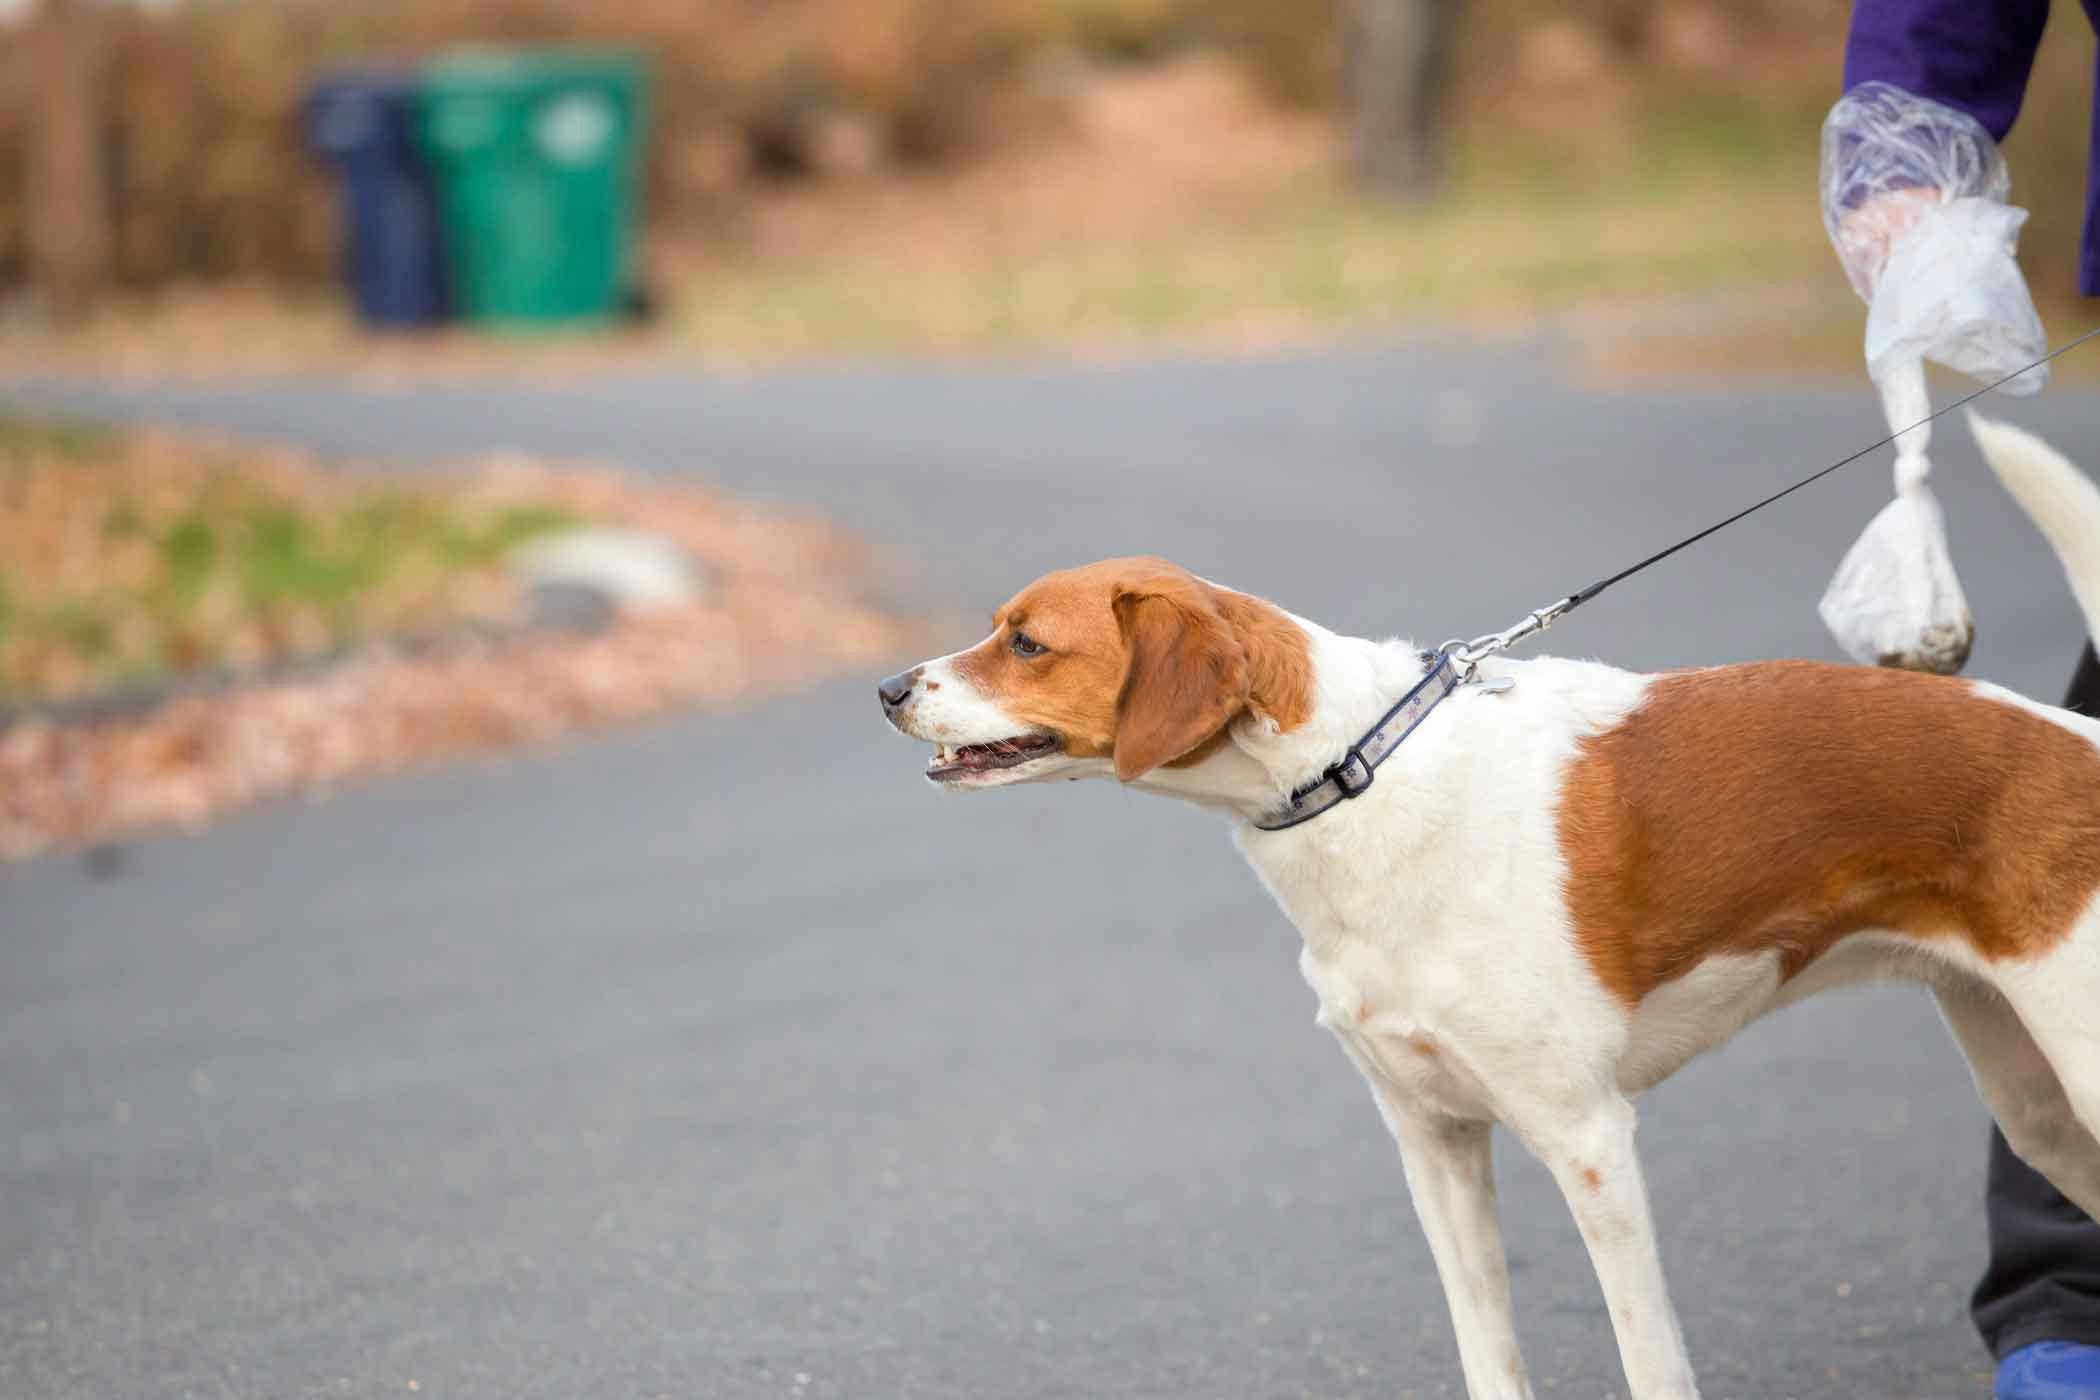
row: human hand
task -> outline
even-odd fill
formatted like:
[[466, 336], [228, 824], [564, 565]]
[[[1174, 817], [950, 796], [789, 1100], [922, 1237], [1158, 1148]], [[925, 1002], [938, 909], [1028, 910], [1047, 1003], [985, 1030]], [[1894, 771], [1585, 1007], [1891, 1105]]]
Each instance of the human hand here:
[[1925, 213], [1942, 202], [1941, 191], [1927, 187], [1907, 187], [1880, 192], [1841, 216], [1832, 237], [1834, 249], [1853, 287], [1870, 304], [1892, 251], [1920, 220]]
[[[1883, 237], [1886, 248], [1879, 266], [1868, 269], [1873, 283], [1863, 345], [1869, 376], [1882, 383], [1902, 365], [1923, 358], [1990, 383], [2035, 363], [2047, 350], [2043, 328], [2016, 258], [2017, 233], [2027, 217], [2024, 209], [1976, 196], [1962, 196], [1942, 203], [1920, 199], [1891, 204], [1862, 229], [1862, 242]], [[2046, 382], [2047, 366], [2039, 366], [2002, 385], [2004, 393], [2036, 393]]]

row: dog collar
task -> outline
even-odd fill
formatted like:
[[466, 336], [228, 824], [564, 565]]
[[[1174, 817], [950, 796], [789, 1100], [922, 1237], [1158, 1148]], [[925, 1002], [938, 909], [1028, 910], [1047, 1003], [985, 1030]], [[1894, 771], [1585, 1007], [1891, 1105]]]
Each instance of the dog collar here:
[[1449, 647], [1434, 653], [1423, 653], [1430, 667], [1424, 677], [1395, 704], [1336, 763], [1328, 767], [1321, 778], [1292, 792], [1286, 804], [1276, 812], [1252, 823], [1260, 831], [1279, 831], [1307, 822], [1370, 789], [1377, 769], [1438, 705], [1466, 681], [1471, 668], [1462, 666]]

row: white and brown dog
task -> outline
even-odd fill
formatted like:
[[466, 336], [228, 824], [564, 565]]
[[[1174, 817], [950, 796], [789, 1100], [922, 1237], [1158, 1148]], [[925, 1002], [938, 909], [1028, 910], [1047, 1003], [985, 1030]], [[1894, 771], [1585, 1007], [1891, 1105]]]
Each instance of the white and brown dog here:
[[[1110, 560], [1038, 579], [998, 610], [988, 639], [882, 683], [884, 712], [904, 734], [939, 745], [927, 777], [957, 790], [1097, 775], [1219, 809], [1234, 817], [1236, 843], [1305, 940], [1299, 966], [1394, 1136], [1450, 1307], [1469, 1393], [1477, 1400], [1531, 1395], [1515, 1334], [1490, 1168], [1490, 1124], [1502, 1122], [1553, 1172], [1576, 1219], [1605, 1292], [1631, 1392], [1639, 1400], [1694, 1396], [1695, 1382], [1663, 1278], [1635, 1145], [1633, 1097], [1768, 1011], [1840, 983], [1899, 975], [1928, 983], [2014, 1148], [2091, 1214], [2100, 1202], [2100, 724], [1981, 683], [1861, 668], [1783, 661], [1647, 676], [1579, 660], [1494, 658], [1428, 716], [1357, 797], [1286, 830], [1261, 825], [1334, 764], [1426, 670], [1413, 645], [1348, 638], [1153, 558]], [[2100, 634], [2100, 491], [2043, 442], [2013, 428], [1977, 422], [1986, 458], [2058, 549], [2091, 627]]]

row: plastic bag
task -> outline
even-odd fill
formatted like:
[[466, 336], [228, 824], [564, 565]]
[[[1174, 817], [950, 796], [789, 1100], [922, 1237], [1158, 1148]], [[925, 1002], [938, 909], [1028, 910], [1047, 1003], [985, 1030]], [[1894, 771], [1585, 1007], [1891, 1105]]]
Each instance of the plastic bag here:
[[1876, 515], [1845, 557], [1818, 607], [1823, 619], [1848, 654], [1862, 663], [1947, 674], [1958, 673], [1967, 660], [1975, 635], [1974, 624], [1948, 552], [1943, 515], [1933, 493], [1921, 482], [1904, 490]]
[[[1967, 660], [1976, 630], [1948, 548], [1943, 513], [1928, 486], [1930, 424], [1922, 424], [1898, 437], [1895, 470], [1896, 498], [1877, 514], [1844, 558], [1818, 607], [1824, 622], [1846, 652], [1859, 662], [1948, 674], [1958, 673]], [[1920, 421], [1929, 411], [1923, 364], [1912, 359], [1881, 381], [1884, 409], [1894, 432]]]
[[[1827, 230], [1852, 286], [1869, 304], [1865, 349], [1869, 372], [1878, 382], [1906, 361], [1922, 357], [1983, 379], [1999, 378], [2040, 357], [2046, 349], [2041, 322], [2015, 260], [2018, 233], [2027, 212], [2009, 205], [2010, 175], [1989, 133], [1970, 115], [1879, 81], [1854, 88], [1834, 106], [1822, 129], [1821, 205]], [[2008, 394], [2034, 393], [2046, 383], [2047, 367], [2041, 365], [2003, 386]]]
[[[1868, 304], [1864, 354], [1897, 441], [1896, 498], [1876, 516], [1844, 558], [1818, 609], [1846, 653], [1863, 662], [1945, 673], [1957, 672], [1967, 660], [1975, 629], [1947, 544], [1944, 516], [1927, 484], [1929, 425], [1910, 429], [1930, 412], [1922, 361], [1927, 359], [1989, 381], [2014, 372], [2045, 354], [2044, 332], [2014, 255], [2026, 212], [2008, 204], [2010, 175], [1989, 133], [1969, 115], [1886, 83], [1866, 83], [1846, 94], [1833, 108], [1822, 130], [1821, 194], [1825, 226], [1853, 288]], [[2037, 366], [2002, 386], [2008, 394], [2036, 393], [2047, 381], [2047, 366]]]
[[[1880, 382], [1898, 365], [1926, 358], [1989, 382], [2039, 358], [2045, 351], [2043, 328], [2012, 254], [2026, 210], [1975, 198], [1961, 198], [1944, 205], [1918, 223], [1891, 251], [1867, 317], [1865, 351], [1869, 375]], [[2045, 386], [2048, 367], [2044, 364], [2004, 384], [2005, 393], [2030, 394]]]

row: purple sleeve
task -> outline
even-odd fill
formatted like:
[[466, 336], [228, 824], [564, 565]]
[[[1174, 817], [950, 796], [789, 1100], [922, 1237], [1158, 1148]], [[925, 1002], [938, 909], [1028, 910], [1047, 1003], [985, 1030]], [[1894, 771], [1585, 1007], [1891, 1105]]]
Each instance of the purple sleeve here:
[[1847, 92], [1861, 83], [1878, 80], [1966, 112], [1978, 120], [1995, 140], [2003, 140], [2017, 116], [2048, 12], [2048, 0], [1859, 0], [1854, 9], [1845, 58], [1843, 84]]

